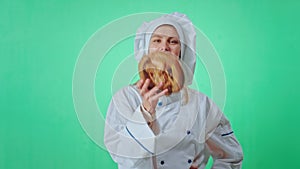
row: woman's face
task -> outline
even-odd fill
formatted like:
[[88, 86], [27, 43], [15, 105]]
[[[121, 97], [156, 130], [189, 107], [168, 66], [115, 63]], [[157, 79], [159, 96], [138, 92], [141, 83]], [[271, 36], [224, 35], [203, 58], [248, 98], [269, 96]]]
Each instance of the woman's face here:
[[179, 58], [181, 47], [179, 36], [176, 30], [173, 26], [169, 25], [164, 25], [160, 26], [154, 31], [150, 40], [149, 47], [149, 53], [156, 52], [154, 51], [159, 51], [163, 52], [170, 53], [175, 56]]

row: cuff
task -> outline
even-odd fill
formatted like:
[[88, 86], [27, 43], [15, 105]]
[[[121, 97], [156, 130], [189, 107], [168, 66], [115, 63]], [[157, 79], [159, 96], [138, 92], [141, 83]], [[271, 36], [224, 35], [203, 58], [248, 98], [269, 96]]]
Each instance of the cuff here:
[[126, 130], [130, 136], [131, 137], [140, 145], [140, 147], [149, 153], [153, 154], [154, 152], [155, 135], [154, 134], [150, 127], [148, 125], [141, 111], [141, 109], [139, 106], [134, 113], [131, 119], [127, 122], [126, 126]]

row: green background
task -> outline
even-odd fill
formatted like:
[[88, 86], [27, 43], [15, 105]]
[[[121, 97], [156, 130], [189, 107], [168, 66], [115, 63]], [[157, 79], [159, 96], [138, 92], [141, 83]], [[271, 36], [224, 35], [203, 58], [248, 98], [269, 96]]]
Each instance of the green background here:
[[[187, 14], [196, 26], [206, 34], [216, 49], [222, 62], [226, 76], [227, 88], [226, 104], [224, 111], [231, 121], [234, 130], [243, 148], [244, 156], [243, 169], [265, 169], [300, 168], [299, 155], [300, 147], [299, 122], [300, 118], [299, 93], [300, 80], [299, 76], [300, 36], [300, 1], [277, 1], [267, 0], [246, 2], [229, 0], [225, 1], [167, 0], [163, 1], [159, 0], [86, 1], [80, 0], [68, 1], [0, 0], [0, 101], [1, 110], [0, 127], [0, 169], [8, 169], [57, 168], [61, 169], [106, 168], [112, 169], [117, 168], [107, 152], [95, 144], [82, 129], [74, 109], [72, 94], [72, 78], [77, 58], [81, 49], [93, 33], [110, 22], [130, 14], [148, 12], [159, 12], [168, 13], [176, 11]], [[117, 52], [115, 62], [104, 64], [102, 68], [108, 67], [106, 75], [98, 75], [95, 82], [96, 86], [96, 94], [100, 110], [104, 114], [111, 96], [109, 92], [103, 93], [108, 86], [101, 86], [101, 78], [110, 79], [114, 68], [123, 57], [122, 49], [132, 53], [133, 49], [133, 37], [120, 42], [120, 46], [113, 49], [110, 54]], [[198, 73], [196, 77], [200, 90], [210, 96], [211, 92], [208, 78], [198, 61]]]

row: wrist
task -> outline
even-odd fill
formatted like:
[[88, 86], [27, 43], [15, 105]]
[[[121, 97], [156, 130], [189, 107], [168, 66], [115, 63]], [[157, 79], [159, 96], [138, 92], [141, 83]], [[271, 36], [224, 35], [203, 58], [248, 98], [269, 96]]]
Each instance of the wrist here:
[[146, 108], [142, 105], [139, 107], [141, 107], [141, 111], [143, 115], [147, 122], [153, 122], [154, 121], [156, 117], [155, 118], [155, 113], [151, 113], [145, 109]]
[[142, 106], [146, 112], [151, 113], [149, 114], [154, 115], [155, 113], [155, 109], [153, 109], [150, 105], [146, 105], [142, 104]]

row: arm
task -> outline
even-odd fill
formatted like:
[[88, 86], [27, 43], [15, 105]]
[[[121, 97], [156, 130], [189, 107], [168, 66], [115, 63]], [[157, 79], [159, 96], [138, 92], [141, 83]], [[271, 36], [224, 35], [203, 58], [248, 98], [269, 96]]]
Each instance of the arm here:
[[152, 154], [154, 150], [154, 135], [152, 131], [148, 126], [141, 112], [140, 106], [141, 102], [139, 100], [136, 93], [134, 93], [133, 89], [125, 88], [114, 95], [108, 109], [106, 117], [105, 133], [104, 138], [104, 142], [114, 161], [120, 165], [126, 168], [132, 168], [144, 165], [149, 162], [149, 159]]
[[[148, 78], [146, 81], [140, 80], [137, 84], [137, 90], [125, 88], [117, 93], [113, 98], [108, 110], [107, 115], [104, 141], [107, 148], [110, 152], [113, 159], [120, 165], [128, 167], [135, 167], [146, 159], [154, 155], [155, 136], [159, 129], [155, 119], [155, 108], [159, 98], [167, 93], [167, 89], [159, 92], [160, 85], [148, 90], [148, 86], [150, 82]], [[129, 158], [123, 158], [125, 157], [131, 157]], [[134, 158], [136, 159], [129, 159]]]
[[201, 103], [205, 102], [205, 105], [202, 105], [202, 109], [205, 106], [206, 118], [203, 122], [205, 125], [205, 149], [198, 154], [195, 158], [191, 168], [189, 169], [204, 169], [207, 163], [211, 155], [214, 161], [212, 168], [215, 169], [240, 169], [242, 164], [243, 157], [243, 153], [241, 147], [236, 138], [231, 128], [230, 122], [228, 120], [216, 105], [213, 101], [207, 98]]
[[243, 154], [242, 149], [235, 136], [231, 128], [231, 126], [229, 122], [225, 116], [223, 115], [219, 124], [214, 132], [211, 136], [206, 142], [207, 145], [212, 156], [214, 160], [214, 163], [212, 168], [217, 169], [240, 169], [242, 164], [243, 156]]
[[207, 107], [209, 111], [207, 118], [207, 125], [206, 145], [214, 161], [212, 169], [240, 169], [242, 164], [243, 156], [242, 148], [241, 147], [234, 134], [229, 121], [215, 103], [208, 98]]

